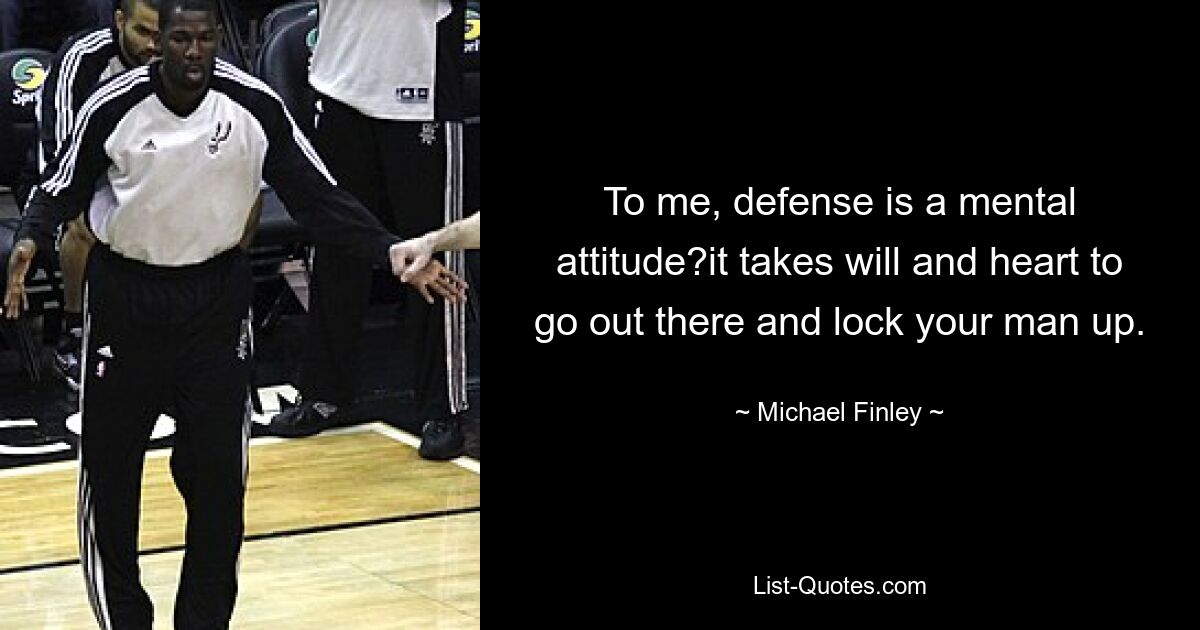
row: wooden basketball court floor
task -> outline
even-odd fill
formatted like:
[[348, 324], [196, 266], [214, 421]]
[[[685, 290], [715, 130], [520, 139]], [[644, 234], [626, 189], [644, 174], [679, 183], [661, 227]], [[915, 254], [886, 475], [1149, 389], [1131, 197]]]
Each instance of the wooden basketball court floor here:
[[[343, 428], [305, 439], [254, 438], [251, 442], [245, 542], [242, 549], [238, 600], [231, 626], [238, 629], [419, 628], [478, 628], [480, 620], [480, 464], [466, 457], [448, 463], [424, 461], [416, 453], [417, 438], [383, 423]], [[76, 461], [0, 470], [0, 629], [95, 629], [79, 564], [75, 523]], [[148, 453], [143, 484], [141, 539], [142, 580], [155, 605], [155, 628], [169, 628], [182, 553], [185, 510], [168, 473], [169, 448]]]

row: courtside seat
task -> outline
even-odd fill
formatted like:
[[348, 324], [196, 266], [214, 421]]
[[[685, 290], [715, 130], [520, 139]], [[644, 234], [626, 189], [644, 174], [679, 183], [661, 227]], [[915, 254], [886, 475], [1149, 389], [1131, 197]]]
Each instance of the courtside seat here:
[[277, 29], [265, 41], [255, 69], [255, 74], [276, 91], [281, 96], [297, 124], [305, 134], [311, 137], [314, 125], [314, 111], [315, 93], [308, 81], [308, 75], [312, 49], [316, 42], [317, 32], [317, 17], [313, 15], [303, 15]]
[[271, 35], [284, 26], [303, 16], [316, 16], [318, 4], [315, 0], [303, 0], [278, 6], [265, 16], [259, 28], [260, 41], [265, 42], [269, 39]]
[[[308, 82], [308, 67], [311, 49], [310, 33], [315, 33], [317, 16], [302, 16], [274, 32], [265, 44], [256, 74], [280, 95], [296, 123], [307, 136], [311, 136], [314, 124], [313, 118], [315, 93]], [[264, 205], [255, 244], [276, 245], [303, 242], [306, 238], [305, 231], [291, 219], [275, 192], [268, 189], [264, 191]]]
[[[13, 188], [18, 204], [23, 204], [36, 176], [33, 172], [37, 139], [36, 106], [37, 91], [42, 85], [52, 57], [50, 52], [37, 49], [24, 48], [0, 52], [0, 184]], [[14, 322], [0, 316], [0, 330], [6, 347], [19, 353], [22, 364], [32, 382], [39, 382], [41, 374], [41, 343], [34, 337], [30, 319], [61, 307], [61, 282], [51, 282], [58, 277], [54, 257], [42, 251], [26, 283], [31, 313]], [[0, 264], [7, 266], [18, 218], [0, 219]], [[0, 273], [0, 297], [7, 288], [7, 273]]]
[[[315, 93], [307, 82], [311, 48], [315, 41], [317, 19], [315, 15], [299, 15], [275, 28], [266, 39], [256, 63], [255, 74], [279, 94], [297, 124], [306, 135], [312, 134]], [[307, 231], [292, 219], [275, 191], [266, 186], [263, 192], [263, 206], [257, 231], [250, 250], [255, 279], [261, 286], [282, 275], [302, 305], [307, 306], [306, 247], [309, 243]], [[267, 329], [281, 313], [286, 301], [286, 290], [275, 298], [270, 307], [264, 312], [260, 324]]]
[[33, 170], [37, 139], [37, 127], [36, 114], [37, 93], [44, 80], [52, 58], [52, 53], [38, 49], [24, 48], [0, 52], [0, 184], [12, 188], [17, 194], [18, 204], [23, 204], [29, 188], [36, 176], [31, 170], [23, 173], [27, 166]]
[[[29, 301], [29, 310], [20, 319], [13, 321], [0, 314], [0, 333], [7, 348], [18, 352], [20, 360], [31, 382], [37, 383], [41, 380], [42, 360], [41, 342], [33, 333], [32, 318], [54, 314], [53, 321], [57, 322], [58, 314], [61, 310], [62, 284], [53, 253], [39, 252], [34, 265], [26, 281], [26, 291]], [[0, 258], [6, 268], [11, 252], [14, 233], [19, 223], [19, 218], [0, 219]], [[7, 290], [7, 273], [1, 273], [0, 278], [0, 297]]]
[[[308, 81], [308, 70], [312, 47], [315, 43], [316, 15], [304, 15], [276, 30], [265, 43], [257, 65], [255, 74], [279, 94], [296, 123], [305, 135], [311, 137], [314, 125], [314, 109], [315, 93]], [[268, 189], [264, 194], [264, 205], [256, 242], [261, 239], [265, 242], [277, 244], [293, 239], [304, 239], [304, 230], [294, 223], [283, 207], [276, 194]]]

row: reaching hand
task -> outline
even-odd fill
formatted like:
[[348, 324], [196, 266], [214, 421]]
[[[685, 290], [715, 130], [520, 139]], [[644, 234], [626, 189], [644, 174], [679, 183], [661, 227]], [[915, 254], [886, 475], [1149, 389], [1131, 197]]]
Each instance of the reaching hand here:
[[465, 300], [468, 286], [462, 279], [446, 268], [438, 260], [432, 260], [421, 268], [409, 270], [407, 282], [419, 291], [428, 303], [433, 304], [435, 300], [429, 290], [452, 303], [456, 303], [460, 300]]
[[3, 313], [9, 319], [18, 319], [23, 309], [28, 310], [28, 299], [25, 289], [25, 277], [29, 270], [37, 249], [35, 243], [28, 239], [23, 239], [15, 244], [12, 250], [8, 266], [8, 282], [3, 307]]
[[389, 249], [393, 272], [403, 282], [410, 282], [412, 275], [424, 269], [432, 259], [433, 249], [432, 243], [428, 238], [418, 237], [395, 244]]

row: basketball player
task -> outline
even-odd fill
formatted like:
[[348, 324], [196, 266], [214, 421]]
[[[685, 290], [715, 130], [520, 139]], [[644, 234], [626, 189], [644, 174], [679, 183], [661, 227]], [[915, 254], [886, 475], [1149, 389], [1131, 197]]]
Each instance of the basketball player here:
[[[73, 121], [88, 94], [100, 82], [134, 67], [146, 64], [157, 55], [158, 19], [159, 0], [123, 0], [114, 15], [115, 26], [85, 31], [69, 38], [52, 60], [37, 110], [39, 121], [39, 173], [56, 156], [69, 135]], [[66, 224], [59, 245], [60, 262], [64, 281], [64, 322], [66, 333], [57, 349], [55, 365], [69, 386], [78, 392], [80, 381], [80, 356], [82, 332], [82, 291], [84, 266], [94, 239], [81, 217]], [[107, 203], [112, 196], [103, 177], [97, 184], [95, 203]]]
[[[314, 143], [333, 174], [385, 224], [412, 238], [462, 218], [461, 163], [462, 57], [466, 4], [460, 0], [319, 0], [319, 38], [313, 53], [310, 81], [318, 94]], [[319, 244], [315, 248], [308, 330], [297, 386], [301, 394], [300, 404], [273, 417], [269, 430], [277, 436], [298, 437], [313, 435], [335, 424], [338, 412], [354, 403], [361, 328], [369, 300], [371, 281], [370, 266], [360, 260]], [[432, 306], [419, 299], [406, 299], [404, 305], [405, 347], [415, 363], [416, 410], [423, 422], [421, 456], [441, 461], [463, 453], [462, 422], [467, 406], [463, 307], [453, 302]], [[446, 255], [446, 266], [457, 274], [465, 266], [462, 252]]]
[[396, 269], [398, 239], [333, 180], [276, 95], [265, 84], [215, 57], [222, 36], [215, 0], [162, 0], [159, 18], [161, 60], [129, 71], [101, 84], [78, 110], [70, 137], [46, 169], [22, 219], [10, 261], [4, 315], [15, 319], [25, 305], [24, 278], [36, 249], [51, 247], [56, 227], [78, 214], [91, 196], [98, 176], [107, 173], [116, 203], [91, 207], [84, 219], [97, 240], [90, 255], [84, 287], [83, 429], [80, 443], [79, 520], [81, 559], [93, 610], [102, 629], [151, 629], [153, 605], [140, 582], [137, 555], [141, 482], [144, 454], [155, 419], [170, 404], [177, 419], [176, 448], [187, 453], [171, 471], [187, 508], [185, 552], [174, 612], [175, 628], [227, 628], [235, 604], [248, 458], [251, 273], [245, 252], [238, 245], [262, 180], [274, 186], [290, 213], [316, 238], [351, 255]]
[[[401, 259], [401, 280], [417, 288], [428, 303], [433, 304], [435, 299], [425, 287], [431, 276], [441, 272], [439, 263], [431, 257], [435, 252], [468, 249], [478, 249], [480, 245], [480, 210], [468, 217], [399, 244], [397, 250]], [[475, 459], [480, 460], [480, 417], [476, 414], [460, 424], [460, 429], [463, 436], [463, 453]], [[456, 299], [465, 299], [466, 284], [462, 284]], [[429, 449], [436, 440], [427, 440], [423, 434], [422, 446]]]

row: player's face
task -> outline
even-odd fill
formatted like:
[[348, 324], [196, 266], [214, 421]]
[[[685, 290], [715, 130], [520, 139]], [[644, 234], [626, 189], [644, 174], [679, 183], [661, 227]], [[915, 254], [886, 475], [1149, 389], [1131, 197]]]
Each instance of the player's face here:
[[206, 86], [211, 75], [221, 35], [214, 12], [177, 10], [170, 20], [166, 31], [161, 34], [161, 44], [164, 72], [170, 81], [177, 86], [191, 90], [197, 90]]
[[115, 20], [118, 27], [120, 45], [126, 57], [130, 60], [140, 65], [148, 63], [159, 54], [158, 47], [158, 11], [139, 1], [134, 3], [130, 16], [126, 15], [122, 10], [118, 9], [115, 14]]

